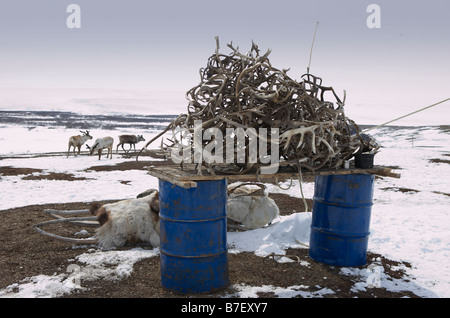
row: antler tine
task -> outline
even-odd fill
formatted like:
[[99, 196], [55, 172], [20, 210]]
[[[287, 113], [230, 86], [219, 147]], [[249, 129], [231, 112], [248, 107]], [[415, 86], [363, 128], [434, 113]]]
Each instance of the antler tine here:
[[39, 223], [34, 226], [34, 230], [41, 234], [54, 238], [68, 242], [78, 244], [95, 244], [99, 241], [95, 238], [80, 239], [76, 239], [58, 235], [56, 234], [50, 233], [40, 228], [40, 227], [51, 224], [66, 222], [70, 222], [76, 220], [80, 221], [85, 220], [91, 220], [96, 219], [95, 215], [94, 217], [76, 218], [65, 218], [47, 221]]

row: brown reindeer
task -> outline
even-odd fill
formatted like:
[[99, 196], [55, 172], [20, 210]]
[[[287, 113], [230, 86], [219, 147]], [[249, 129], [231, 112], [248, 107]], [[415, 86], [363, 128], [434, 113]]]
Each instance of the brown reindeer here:
[[[135, 144], [141, 141], [145, 141], [145, 140], [142, 135], [120, 135], [119, 138], [119, 144], [118, 144], [116, 149], [116, 153], [118, 153], [118, 150], [119, 146], [122, 146], [122, 148], [127, 154], [131, 149], [133, 145], [135, 151], [136, 151]], [[128, 150], [128, 151], [124, 149], [124, 144], [129, 144], [130, 146], [130, 148]]]
[[70, 152], [70, 148], [73, 147], [73, 151], [75, 157], [76, 155], [75, 151], [77, 147], [78, 149], [78, 155], [80, 154], [80, 150], [82, 145], [88, 140], [93, 138], [89, 133], [89, 131], [87, 130], [85, 131], [79, 131], [83, 134], [82, 135], [72, 136], [69, 138], [68, 146], [68, 150], [67, 157], [69, 157]]

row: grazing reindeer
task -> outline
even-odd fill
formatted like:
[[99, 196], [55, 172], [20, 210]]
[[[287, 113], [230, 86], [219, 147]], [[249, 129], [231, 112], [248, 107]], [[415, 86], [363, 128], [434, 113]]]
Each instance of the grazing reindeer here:
[[[135, 144], [141, 141], [145, 141], [145, 140], [142, 135], [120, 135], [119, 138], [119, 143], [117, 146], [116, 153], [118, 153], [118, 150], [119, 146], [122, 146], [122, 148], [127, 154], [131, 149], [133, 145], [135, 151], [136, 151]], [[124, 148], [124, 144], [129, 144], [130, 146], [129, 150], [127, 152]]]
[[82, 145], [89, 139], [90, 139], [94, 138], [90, 135], [88, 130], [84, 131], [79, 131], [83, 134], [82, 135], [72, 136], [69, 138], [68, 147], [68, 151], [67, 156], [68, 158], [70, 153], [70, 149], [73, 145], [73, 150], [74, 156], [76, 156], [75, 152], [75, 148], [78, 148], [78, 155], [80, 154], [80, 150]]
[[91, 157], [96, 149], [100, 160], [103, 148], [108, 150], [107, 157], [106, 157], [107, 159], [109, 154], [110, 155], [110, 159], [112, 159], [113, 145], [113, 138], [108, 136], [109, 137], [97, 138], [93, 146], [91, 147], [88, 145], [85, 146], [90, 150], [90, 153]]

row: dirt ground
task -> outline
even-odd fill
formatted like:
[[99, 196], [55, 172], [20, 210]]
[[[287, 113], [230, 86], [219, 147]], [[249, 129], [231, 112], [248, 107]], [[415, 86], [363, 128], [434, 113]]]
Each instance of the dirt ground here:
[[[72, 248], [72, 244], [41, 235], [33, 230], [33, 225], [51, 218], [42, 211], [48, 208], [63, 210], [86, 209], [90, 202], [80, 202], [29, 206], [1, 211], [2, 222], [0, 222], [0, 290], [29, 277], [41, 274], [50, 275], [63, 273], [76, 256], [86, 252], [90, 247]], [[224, 290], [210, 295], [197, 296], [218, 298], [235, 293], [233, 285], [242, 284], [253, 286], [269, 285], [283, 287], [298, 285], [310, 286], [305, 291], [313, 292], [327, 287], [336, 293], [323, 297], [340, 298], [383, 298], [418, 297], [410, 292], [391, 292], [381, 288], [369, 288], [365, 291], [354, 292], [350, 290], [355, 285], [354, 277], [339, 275], [340, 268], [321, 264], [309, 258], [307, 248], [287, 250], [287, 254], [308, 262], [310, 266], [303, 266], [296, 262], [278, 263], [272, 258], [262, 258], [246, 252], [228, 255], [230, 286]], [[172, 298], [188, 297], [164, 290], [160, 285], [160, 257], [151, 257], [135, 263], [132, 274], [123, 280], [115, 281], [98, 280], [82, 283], [87, 290], [64, 296], [71, 298]], [[280, 208], [281, 216], [304, 210], [302, 200], [283, 194], [270, 194]], [[393, 278], [400, 278], [405, 274], [392, 268], [400, 264], [379, 255], [368, 253], [368, 261], [380, 258], [386, 274]], [[98, 171], [116, 169], [124, 170], [145, 168], [150, 162], [133, 160], [116, 166], [93, 167], [89, 169]], [[4, 175], [16, 175], [23, 174], [25, 178], [36, 178], [34, 169], [1, 167], [0, 172]], [[75, 180], [71, 174], [40, 175], [41, 178], [53, 178], [57, 180]], [[263, 293], [258, 296], [264, 298], [276, 297], [271, 293]], [[308, 205], [312, 207], [312, 200], [308, 198]], [[407, 268], [411, 265], [403, 263]], [[72, 228], [69, 233], [74, 233]]]

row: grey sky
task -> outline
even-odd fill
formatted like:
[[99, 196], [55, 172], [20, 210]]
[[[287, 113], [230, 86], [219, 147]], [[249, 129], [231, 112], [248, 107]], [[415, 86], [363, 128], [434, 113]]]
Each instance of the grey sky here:
[[[313, 33], [317, 20], [319, 24], [310, 72], [323, 78], [325, 83], [341, 90], [346, 89], [349, 96], [366, 96], [372, 92], [378, 98], [386, 92], [392, 97], [408, 95], [412, 102], [419, 97], [425, 102], [427, 93], [431, 102], [450, 96], [450, 4], [449, 0], [413, 1], [400, 0], [394, 1], [327, 0], [317, 1], [279, 0], [230, 0], [226, 1], [198, 0], [183, 1], [179, 0], [160, 1], [144, 0], [117, 1], [105, 0], [16, 0], [2, 2], [0, 13], [0, 87], [21, 86], [46, 87], [84, 87], [158, 89], [172, 89], [185, 91], [198, 83], [198, 69], [206, 64], [207, 59], [215, 50], [214, 36], [220, 36], [221, 52], [228, 53], [226, 43], [232, 42], [246, 52], [254, 39], [262, 51], [272, 49], [270, 60], [276, 68], [290, 68], [291, 77], [298, 79], [306, 70]], [[381, 29], [369, 29], [365, 23], [369, 14], [365, 10], [371, 2], [381, 6]], [[81, 6], [81, 29], [68, 29], [66, 8], [71, 2]], [[364, 99], [354, 99], [355, 103], [364, 103]]]

